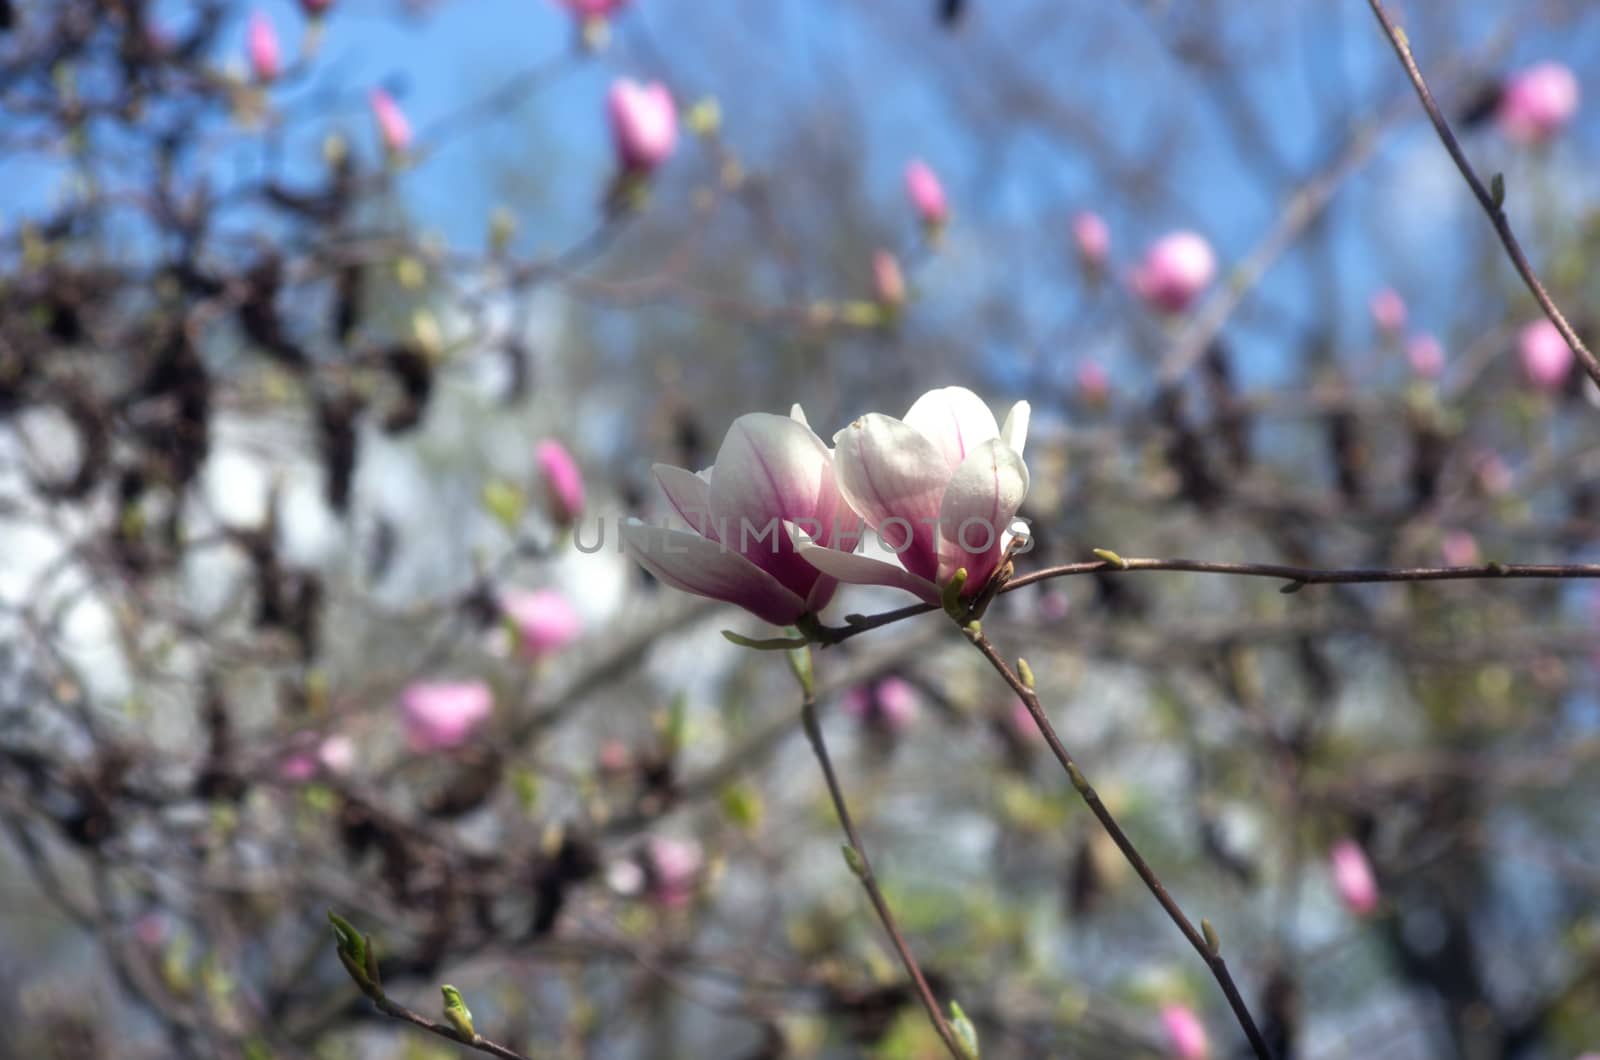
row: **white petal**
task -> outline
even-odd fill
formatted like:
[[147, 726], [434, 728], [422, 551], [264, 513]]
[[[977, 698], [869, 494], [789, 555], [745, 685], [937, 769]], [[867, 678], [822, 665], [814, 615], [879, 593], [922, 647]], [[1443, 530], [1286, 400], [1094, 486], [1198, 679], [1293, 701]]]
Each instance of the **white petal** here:
[[796, 403], [791, 406], [790, 418], [796, 422], [809, 429], [809, 423], [800, 404]]
[[778, 626], [790, 623], [806, 611], [805, 602], [756, 565], [714, 542], [693, 533], [652, 526], [631, 519], [622, 525], [620, 535], [629, 554], [663, 583], [689, 593], [735, 604]]
[[874, 528], [912, 574], [932, 579], [937, 569], [937, 522], [940, 503], [951, 472], [944, 456], [922, 433], [902, 422], [880, 414], [870, 414], [859, 419], [835, 435], [834, 465], [839, 488], [850, 506]]
[[957, 568], [966, 567], [971, 592], [976, 592], [993, 571], [1001, 554], [1005, 535], [1026, 496], [1029, 484], [1028, 469], [1020, 456], [997, 438], [981, 446], [958, 468], [944, 494], [940, 516], [940, 560], [937, 578], [941, 584], [952, 576]]
[[1016, 402], [1007, 415], [1000, 431], [1000, 437], [1003, 442], [1020, 456], [1024, 454], [1024, 448], [1030, 420], [1031, 407], [1027, 401]]
[[655, 464], [652, 470], [670, 505], [687, 526], [697, 533], [714, 541], [720, 540], [711, 513], [708, 491], [708, 478], [705, 473], [696, 474], [671, 465]]
[[929, 581], [912, 574], [898, 565], [866, 556], [823, 547], [801, 536], [796, 537], [801, 556], [825, 575], [842, 582], [851, 584], [888, 586], [903, 589], [930, 603], [939, 603], [938, 589]]
[[977, 446], [999, 435], [992, 411], [974, 392], [960, 387], [948, 387], [926, 392], [915, 402], [904, 418], [904, 422], [928, 438], [944, 455], [952, 472]]

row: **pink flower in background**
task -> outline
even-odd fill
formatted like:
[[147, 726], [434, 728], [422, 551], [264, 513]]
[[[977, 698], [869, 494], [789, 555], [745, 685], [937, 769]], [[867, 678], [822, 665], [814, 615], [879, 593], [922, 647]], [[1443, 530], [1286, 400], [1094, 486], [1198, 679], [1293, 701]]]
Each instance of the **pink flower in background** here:
[[869, 725], [876, 726], [890, 733], [901, 733], [915, 721], [920, 709], [916, 689], [902, 678], [890, 676], [882, 679], [870, 686], [855, 686], [846, 693], [843, 703], [845, 712]]
[[1160, 1019], [1168, 1044], [1171, 1055], [1179, 1060], [1205, 1060], [1209, 1055], [1209, 1043], [1203, 1023], [1192, 1009], [1185, 1005], [1177, 1003], [1170, 1003], [1163, 1006], [1160, 1012]]
[[1514, 477], [1513, 472], [1502, 456], [1492, 450], [1480, 450], [1472, 456], [1470, 464], [1474, 476], [1480, 489], [1489, 496], [1500, 496], [1512, 488]]
[[269, 82], [276, 79], [281, 72], [281, 55], [278, 37], [270, 19], [258, 9], [252, 12], [249, 18], [247, 30], [247, 52], [254, 75], [258, 81]]
[[607, 96], [607, 107], [615, 147], [621, 167], [631, 172], [649, 173], [673, 154], [677, 138], [677, 115], [675, 105], [668, 89], [659, 82], [643, 84], [624, 78], [614, 82]]
[[381, 88], [373, 88], [369, 95], [369, 102], [384, 148], [392, 155], [400, 155], [408, 150], [412, 141], [412, 132], [409, 122], [401, 108], [388, 93]]
[[1072, 220], [1072, 233], [1075, 246], [1080, 259], [1086, 266], [1096, 269], [1103, 267], [1108, 256], [1110, 244], [1110, 231], [1104, 219], [1094, 212], [1085, 211], [1076, 214]]
[[1217, 266], [1215, 256], [1208, 242], [1200, 235], [1191, 231], [1179, 231], [1167, 235], [1156, 241], [1147, 251], [1143, 259], [1133, 270], [1130, 282], [1135, 293], [1153, 308], [1166, 313], [1183, 312], [1213, 282]]
[[1437, 379], [1443, 372], [1445, 365], [1445, 354], [1442, 346], [1434, 336], [1428, 333], [1419, 333], [1409, 340], [1406, 347], [1407, 359], [1414, 374], [1421, 379], [1430, 380]]
[[346, 772], [355, 762], [355, 745], [349, 737], [338, 734], [328, 736], [318, 742], [313, 734], [305, 734], [297, 740], [295, 749], [279, 763], [279, 776], [287, 782], [303, 783], [325, 773], [337, 775]]
[[483, 681], [466, 682], [418, 682], [407, 687], [401, 694], [401, 705], [408, 744], [414, 752], [429, 752], [452, 749], [466, 743], [489, 718], [493, 709], [493, 693]]
[[632, 753], [626, 744], [616, 739], [608, 739], [601, 744], [597, 756], [597, 766], [603, 773], [618, 774], [627, 771], [632, 765]]
[[1534, 386], [1545, 391], [1560, 391], [1567, 381], [1575, 359], [1574, 352], [1552, 322], [1547, 319], [1540, 319], [1525, 326], [1519, 333], [1518, 350], [1522, 366], [1527, 377]]
[[664, 583], [687, 592], [737, 605], [771, 623], [783, 626], [826, 606], [838, 584], [802, 558], [785, 524], [793, 524], [824, 545], [853, 552], [860, 537], [859, 522], [837, 485], [832, 454], [810, 429], [797, 405], [789, 418], [758, 412], [736, 418], [724, 439], [713, 466], [697, 474], [664, 464], [652, 469], [672, 508], [690, 530], [677, 530], [630, 521], [621, 528], [623, 544], [638, 563]]
[[1006, 721], [1015, 734], [1024, 740], [1043, 739], [1043, 735], [1027, 706], [1021, 699], [1016, 699], [1006, 714]]
[[133, 933], [138, 942], [147, 948], [154, 949], [164, 944], [171, 932], [170, 924], [166, 916], [159, 912], [148, 912], [138, 917], [133, 926]]
[[900, 562], [896, 564], [812, 542], [801, 542], [802, 555], [819, 570], [843, 582], [900, 587], [935, 605], [958, 568], [968, 571], [963, 596], [977, 595], [997, 568], [1009, 538], [1010, 527], [1028, 491], [1028, 472], [1022, 457], [1029, 416], [1028, 402], [1017, 402], [999, 428], [989, 407], [969, 389], [951, 386], [922, 394], [901, 421], [875, 412], [862, 417], [836, 434], [834, 463], [840, 491]]
[[664, 837], [652, 837], [646, 846], [644, 863], [647, 891], [651, 898], [661, 905], [670, 908], [685, 906], [693, 898], [704, 860], [700, 846], [692, 840], [681, 840]]
[[890, 308], [898, 308], [905, 303], [907, 290], [904, 276], [897, 258], [889, 251], [880, 249], [874, 252], [872, 266], [875, 295], [879, 303]]
[[1580, 84], [1570, 68], [1558, 62], [1544, 62], [1512, 75], [1504, 85], [1496, 116], [1503, 134], [1514, 143], [1535, 144], [1548, 141], [1562, 131], [1575, 115], [1580, 101]]
[[934, 228], [942, 226], [949, 220], [949, 207], [943, 187], [936, 173], [926, 162], [919, 158], [911, 161], [906, 167], [904, 176], [907, 194], [913, 207], [924, 225]]
[[552, 517], [560, 526], [571, 526], [582, 514], [585, 504], [585, 489], [582, 474], [570, 452], [558, 440], [548, 439], [538, 443], [535, 449], [535, 460], [543, 480]]
[[1395, 337], [1404, 330], [1408, 316], [1407, 306], [1402, 297], [1392, 288], [1383, 288], [1372, 295], [1369, 305], [1372, 318], [1379, 331], [1386, 336]]
[[1379, 890], [1369, 862], [1360, 845], [1353, 840], [1346, 838], [1335, 842], [1330, 851], [1330, 862], [1335, 888], [1342, 901], [1356, 916], [1368, 916], [1376, 909], [1379, 901]]
[[1096, 406], [1104, 405], [1110, 397], [1110, 379], [1105, 367], [1099, 361], [1091, 359], [1080, 362], [1076, 372], [1076, 383], [1079, 395], [1085, 401]]
[[1457, 529], [1446, 532], [1441, 539], [1440, 550], [1445, 566], [1475, 566], [1482, 560], [1476, 538], [1469, 532]]
[[580, 18], [608, 18], [620, 11], [626, 6], [628, 0], [557, 0], [558, 4]]
[[540, 590], [507, 592], [500, 601], [502, 609], [517, 632], [521, 654], [528, 659], [542, 658], [558, 652], [578, 640], [582, 630], [582, 620], [566, 595], [554, 590]]
[[333, 6], [334, 0], [299, 0], [302, 11], [309, 17], [315, 18], [323, 15]]

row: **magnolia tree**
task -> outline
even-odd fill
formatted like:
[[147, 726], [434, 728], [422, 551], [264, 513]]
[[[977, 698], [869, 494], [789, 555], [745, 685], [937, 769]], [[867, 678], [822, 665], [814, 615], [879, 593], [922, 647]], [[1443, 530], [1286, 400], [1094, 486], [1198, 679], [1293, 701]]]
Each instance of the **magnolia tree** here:
[[0, 0], [0, 542], [0, 966], [5, 1054], [70, 1057], [935, 1057], [1578, 1058], [1600, 1051], [1600, 683], [1596, 679], [1600, 365], [1587, 345], [1596, 231], [1580, 45], [1600, 28], [1589, 4], [1153, 4], [640, 0], [165, 2]]

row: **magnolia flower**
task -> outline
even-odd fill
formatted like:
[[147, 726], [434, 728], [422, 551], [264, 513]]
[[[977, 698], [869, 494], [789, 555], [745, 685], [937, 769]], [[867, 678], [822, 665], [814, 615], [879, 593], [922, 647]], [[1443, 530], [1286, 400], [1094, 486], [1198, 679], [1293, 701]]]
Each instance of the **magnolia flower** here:
[[951, 387], [927, 392], [915, 402], [902, 421], [877, 413], [865, 415], [835, 435], [834, 465], [840, 491], [899, 561], [899, 565], [846, 550], [817, 539], [801, 540], [801, 554], [817, 569], [844, 582], [900, 587], [934, 604], [959, 568], [968, 572], [962, 595], [975, 596], [995, 572], [1009, 542], [1011, 524], [1026, 495], [1030, 479], [1022, 455], [1029, 417], [1028, 402], [1016, 403], [999, 429], [989, 408], [969, 389]]
[[1169, 1046], [1171, 1055], [1182, 1060], [1205, 1060], [1209, 1055], [1209, 1043], [1203, 1023], [1190, 1007], [1177, 1003], [1169, 1003], [1161, 1008], [1160, 1018]]
[[1561, 390], [1569, 377], [1575, 356], [1573, 351], [1554, 324], [1546, 319], [1540, 319], [1524, 327], [1519, 334], [1518, 349], [1522, 367], [1530, 382], [1537, 388], [1552, 392]]
[[949, 219], [949, 207], [941, 182], [931, 167], [922, 159], [914, 159], [905, 168], [905, 179], [907, 194], [922, 223], [931, 228], [942, 227]]
[[1072, 233], [1075, 246], [1080, 259], [1088, 268], [1095, 269], [1103, 267], [1109, 253], [1110, 235], [1106, 222], [1096, 213], [1086, 211], [1076, 214], [1072, 221]]
[[514, 591], [506, 593], [500, 601], [501, 609], [517, 632], [522, 656], [531, 659], [541, 658], [556, 653], [578, 639], [582, 629], [582, 620], [567, 596], [557, 591], [547, 589], [531, 591]]
[[1132, 274], [1131, 281], [1135, 293], [1153, 308], [1166, 313], [1183, 312], [1213, 280], [1216, 272], [1216, 260], [1209, 243], [1201, 236], [1191, 231], [1180, 231], [1166, 235], [1152, 245]]
[[1109, 376], [1104, 366], [1098, 360], [1085, 360], [1079, 364], [1076, 373], [1076, 383], [1079, 394], [1087, 403], [1097, 406], [1103, 405], [1108, 400], [1110, 392], [1110, 383]]
[[674, 102], [666, 86], [658, 82], [643, 85], [628, 79], [619, 79], [613, 83], [607, 98], [608, 113], [616, 151], [621, 165], [627, 171], [647, 174], [668, 158], [674, 150], [677, 136], [677, 116]]
[[381, 88], [373, 88], [369, 95], [369, 102], [384, 148], [392, 155], [401, 155], [409, 149], [412, 139], [412, 130], [404, 113], [391, 96]]
[[919, 711], [918, 697], [914, 688], [901, 677], [885, 677], [871, 686], [859, 685], [852, 688], [846, 693], [842, 704], [845, 712], [866, 724], [891, 733], [902, 732], [914, 722]]
[[558, 4], [567, 9], [580, 18], [608, 18], [626, 7], [627, 0], [557, 0]]
[[1373, 294], [1369, 303], [1369, 309], [1373, 320], [1379, 331], [1388, 336], [1395, 336], [1404, 330], [1408, 314], [1406, 304], [1401, 296], [1392, 288], [1383, 288]]
[[906, 285], [903, 273], [896, 257], [888, 251], [880, 249], [875, 252], [872, 259], [872, 267], [875, 296], [881, 305], [890, 309], [898, 309], [906, 301]]
[[562, 526], [571, 526], [582, 514], [585, 502], [585, 492], [582, 474], [570, 453], [558, 440], [546, 439], [535, 447], [535, 459], [542, 476], [553, 519]]
[[1353, 840], [1346, 838], [1335, 842], [1330, 851], [1330, 862], [1335, 888], [1340, 898], [1353, 913], [1363, 917], [1369, 915], [1376, 909], [1379, 899], [1378, 887], [1369, 862], [1360, 845]]
[[281, 72], [281, 55], [277, 34], [269, 18], [258, 10], [252, 12], [249, 18], [247, 32], [247, 52], [254, 75], [258, 81], [269, 82], [276, 79]]
[[1443, 373], [1445, 362], [1445, 354], [1442, 346], [1432, 334], [1421, 333], [1414, 336], [1408, 341], [1406, 349], [1407, 358], [1414, 374], [1420, 378], [1429, 380], [1436, 379]]
[[1496, 114], [1498, 123], [1504, 135], [1516, 144], [1535, 144], [1550, 140], [1568, 124], [1577, 111], [1580, 98], [1579, 84], [1571, 69], [1561, 63], [1545, 62], [1521, 71], [1509, 78], [1503, 88]]
[[733, 422], [711, 468], [698, 473], [660, 464], [652, 469], [669, 503], [690, 530], [653, 527], [634, 521], [621, 527], [622, 542], [636, 561], [664, 583], [690, 593], [738, 605], [772, 624], [787, 625], [826, 606], [838, 584], [800, 557], [788, 527], [797, 526], [819, 544], [852, 552], [860, 536], [860, 523], [836, 485], [833, 455], [809, 428], [798, 404], [788, 418], [764, 413], [745, 414]]
[[408, 686], [401, 694], [401, 705], [408, 744], [416, 752], [447, 750], [464, 744], [488, 720], [493, 708], [493, 694], [484, 682], [419, 682]]

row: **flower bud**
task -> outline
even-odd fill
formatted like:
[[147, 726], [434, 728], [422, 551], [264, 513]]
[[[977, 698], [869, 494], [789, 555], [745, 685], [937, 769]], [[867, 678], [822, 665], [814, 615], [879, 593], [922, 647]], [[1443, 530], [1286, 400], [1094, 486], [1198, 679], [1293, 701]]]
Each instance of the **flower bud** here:
[[1094, 212], [1084, 211], [1075, 215], [1072, 221], [1073, 242], [1080, 260], [1084, 267], [1092, 271], [1098, 271], [1105, 266], [1109, 252], [1110, 242], [1109, 228], [1103, 218]]
[[281, 52], [277, 34], [269, 18], [258, 9], [250, 14], [247, 30], [247, 51], [253, 73], [258, 82], [266, 83], [274, 80], [281, 74]]
[[1426, 333], [1419, 333], [1408, 341], [1406, 349], [1407, 358], [1413, 372], [1418, 378], [1428, 380], [1437, 379], [1443, 372], [1445, 365], [1445, 354], [1442, 346], [1433, 335]]
[[1547, 142], [1561, 132], [1576, 114], [1580, 100], [1579, 84], [1571, 69], [1558, 62], [1545, 62], [1516, 73], [1504, 85], [1496, 114], [1498, 124], [1503, 134], [1515, 144], [1534, 144]]
[[578, 639], [582, 630], [582, 620], [566, 596], [556, 590], [509, 591], [501, 600], [501, 608], [517, 633], [521, 655], [529, 660], [542, 658], [555, 654]]
[[1209, 244], [1202, 236], [1190, 231], [1180, 231], [1166, 235], [1153, 244], [1133, 272], [1131, 281], [1134, 292], [1150, 306], [1160, 312], [1173, 314], [1184, 312], [1213, 281], [1217, 268], [1215, 256]]
[[897, 310], [902, 307], [906, 299], [906, 286], [903, 273], [896, 257], [888, 251], [880, 249], [873, 254], [872, 264], [875, 296], [879, 304], [887, 310]]
[[623, 169], [631, 173], [648, 174], [669, 157], [675, 148], [677, 135], [677, 117], [675, 105], [667, 88], [658, 81], [643, 85], [628, 79], [620, 79], [613, 83], [607, 98], [608, 115], [618, 160]]
[[465, 744], [489, 718], [493, 709], [493, 693], [484, 682], [467, 682], [418, 682], [406, 687], [401, 696], [401, 705], [407, 741], [412, 750], [420, 753], [448, 750]]
[[1369, 309], [1375, 325], [1384, 336], [1392, 338], [1399, 335], [1404, 329], [1408, 316], [1407, 307], [1402, 297], [1392, 288], [1383, 288], [1373, 294], [1369, 302]]
[[907, 166], [905, 172], [906, 190], [911, 203], [925, 227], [931, 230], [941, 229], [949, 220], [949, 207], [942, 184], [933, 169], [922, 159], [914, 159]]
[[1336, 842], [1330, 850], [1330, 861], [1335, 888], [1344, 904], [1357, 916], [1368, 916], [1376, 909], [1379, 899], [1378, 887], [1369, 862], [1360, 845], [1347, 837]]
[[1206, 1060], [1210, 1053], [1208, 1039], [1203, 1023], [1192, 1009], [1180, 1003], [1169, 1003], [1161, 1008], [1160, 1018], [1169, 1046], [1170, 1055], [1180, 1060]]
[[412, 132], [408, 119], [393, 98], [381, 88], [373, 88], [369, 95], [370, 105], [384, 149], [392, 156], [403, 155], [409, 148], [412, 141]]
[[583, 478], [575, 460], [563, 444], [555, 439], [545, 439], [536, 446], [535, 459], [542, 477], [552, 520], [562, 527], [571, 527], [583, 513], [585, 502], [585, 491]]
[[1575, 357], [1574, 352], [1552, 322], [1546, 319], [1540, 319], [1529, 324], [1520, 331], [1518, 341], [1519, 358], [1527, 378], [1536, 388], [1548, 392], [1558, 392], [1564, 387], [1571, 372]]

